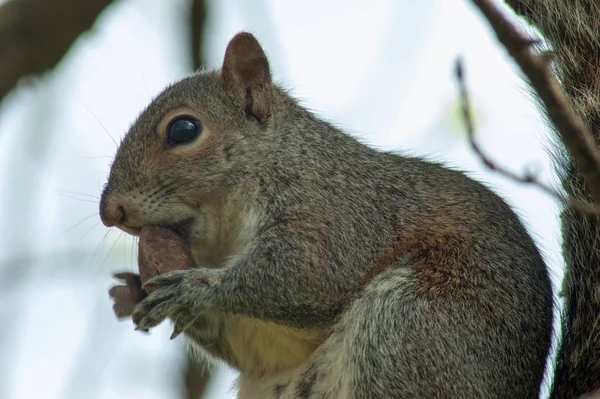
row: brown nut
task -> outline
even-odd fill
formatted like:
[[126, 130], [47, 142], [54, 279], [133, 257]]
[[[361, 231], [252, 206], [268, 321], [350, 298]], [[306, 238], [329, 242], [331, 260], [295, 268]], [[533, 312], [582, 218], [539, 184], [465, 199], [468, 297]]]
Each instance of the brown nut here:
[[[172, 230], [158, 226], [147, 226], [142, 228], [139, 237], [138, 266], [142, 284], [146, 283], [150, 279], [155, 276], [161, 274], [174, 270], [181, 270], [195, 268], [196, 265], [188, 246], [185, 240]], [[153, 291], [150, 288], [148, 292]]]

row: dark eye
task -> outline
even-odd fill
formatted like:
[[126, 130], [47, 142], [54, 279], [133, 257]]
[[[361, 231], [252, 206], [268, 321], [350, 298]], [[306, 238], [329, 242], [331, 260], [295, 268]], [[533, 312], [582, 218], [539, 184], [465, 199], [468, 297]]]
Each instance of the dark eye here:
[[167, 128], [168, 136], [167, 143], [172, 146], [190, 142], [199, 136], [202, 130], [202, 123], [196, 119], [185, 115], [184, 117], [180, 117], [172, 121]]

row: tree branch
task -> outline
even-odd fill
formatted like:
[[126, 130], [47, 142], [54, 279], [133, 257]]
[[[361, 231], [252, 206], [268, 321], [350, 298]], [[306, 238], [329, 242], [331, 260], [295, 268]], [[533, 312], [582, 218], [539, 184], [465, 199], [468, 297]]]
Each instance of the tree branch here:
[[204, 24], [206, 17], [206, 6], [204, 0], [191, 0], [192, 3], [190, 16], [191, 38], [191, 48], [193, 67], [194, 71], [202, 67], [202, 41], [204, 28]]
[[185, 390], [183, 398], [186, 399], [202, 399], [205, 395], [211, 380], [211, 373], [208, 366], [199, 363], [188, 352], [187, 357], [187, 361], [185, 367]]
[[55, 67], [81, 33], [85, 32], [91, 27], [98, 16], [112, 0], [9, 0], [0, 6], [0, 101], [14, 88], [22, 77], [40, 74]]
[[[576, 114], [549, 66], [549, 57], [545, 54], [534, 54], [531, 50], [532, 41], [519, 32], [508, 19], [503, 16], [490, 0], [472, 0], [488, 21], [495, 32], [498, 39], [504, 46], [528, 79], [531, 85], [540, 98], [546, 110], [548, 117], [555, 127], [567, 149], [577, 164], [589, 187], [594, 203], [600, 203], [600, 155], [596, 148], [594, 139], [586, 125]], [[513, 1], [518, 12], [527, 13], [527, 9]]]
[[527, 172], [520, 175], [505, 168], [494, 162], [489, 156], [484, 153], [475, 137], [475, 130], [470, 110], [468, 92], [465, 81], [465, 74], [461, 59], [456, 62], [455, 73], [459, 90], [461, 114], [466, 127], [469, 144], [474, 152], [485, 166], [491, 170], [498, 173], [507, 178], [516, 182], [530, 184], [540, 189], [567, 206], [583, 214], [600, 214], [600, 206], [582, 201], [571, 196], [567, 198], [551, 187], [543, 183], [531, 172]]
[[[191, 8], [189, 16], [190, 36], [190, 47], [192, 58], [192, 65], [194, 72], [203, 66], [203, 50], [202, 43], [205, 23], [207, 15], [205, 0], [191, 0]], [[204, 364], [199, 364], [197, 360], [193, 359], [191, 354], [188, 353], [185, 374], [185, 386], [184, 399], [199, 399], [203, 398], [212, 379], [212, 375], [211, 370]]]
[[530, 18], [532, 16], [531, 9], [525, 4], [524, 4], [522, 0], [505, 0], [505, 3], [509, 5], [516, 13], [526, 18]]

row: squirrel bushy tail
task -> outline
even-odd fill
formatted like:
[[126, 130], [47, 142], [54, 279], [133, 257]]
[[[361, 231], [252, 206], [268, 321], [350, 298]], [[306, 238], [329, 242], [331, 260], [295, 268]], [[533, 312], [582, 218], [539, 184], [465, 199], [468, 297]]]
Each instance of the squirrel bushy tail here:
[[[565, 305], [562, 317], [562, 335], [558, 350], [550, 398], [574, 398], [600, 389], [600, 217], [583, 215], [571, 209], [565, 209], [562, 214], [563, 253], [567, 264], [562, 290]], [[559, 79], [574, 108], [593, 134], [596, 142], [600, 142], [600, 3], [588, 0], [507, 0], [514, 10], [539, 30], [550, 46], [554, 55], [553, 64]], [[588, 201], [592, 199], [589, 190], [574, 161], [563, 151], [557, 151], [556, 164], [566, 194]]]

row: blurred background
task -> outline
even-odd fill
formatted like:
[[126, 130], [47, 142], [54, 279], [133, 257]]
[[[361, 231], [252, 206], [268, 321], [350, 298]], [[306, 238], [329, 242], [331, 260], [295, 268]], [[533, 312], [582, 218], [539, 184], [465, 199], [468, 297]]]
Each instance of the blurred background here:
[[146, 335], [134, 331], [132, 323], [116, 321], [108, 294], [113, 270], [136, 270], [137, 243], [123, 232], [104, 228], [98, 216], [98, 201], [117, 144], [137, 115], [167, 85], [192, 72], [198, 64], [211, 69], [219, 66], [228, 40], [239, 30], [249, 30], [258, 37], [270, 58], [274, 76], [308, 107], [373, 147], [428, 157], [462, 169], [500, 193], [517, 211], [543, 251], [557, 288], [562, 277], [557, 204], [540, 190], [506, 180], [483, 167], [468, 145], [460, 114], [454, 71], [456, 57], [464, 59], [479, 143], [496, 162], [515, 171], [532, 170], [547, 184], [555, 183], [547, 150], [551, 148], [549, 135], [525, 85], [477, 11], [465, 0], [337, 0], [331, 1], [219, 0], [115, 0], [105, 7], [91, 30], [81, 35], [55, 69], [37, 78], [24, 80], [0, 102], [0, 384], [0, 398], [19, 399], [40, 398], [232, 398], [235, 372], [219, 364], [209, 376], [188, 359], [183, 338], [169, 341], [170, 327], [167, 322]]

